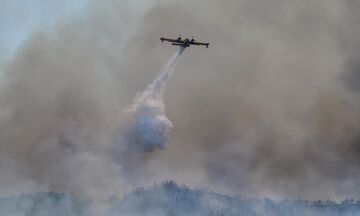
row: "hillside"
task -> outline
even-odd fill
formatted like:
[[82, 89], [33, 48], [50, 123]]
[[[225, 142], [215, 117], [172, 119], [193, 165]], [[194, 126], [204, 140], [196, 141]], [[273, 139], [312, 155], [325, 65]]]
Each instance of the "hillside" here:
[[[331, 216], [340, 215], [353, 216], [360, 215], [360, 202], [349, 199], [340, 203], [336, 203], [331, 201], [318, 201], [312, 202], [300, 200], [294, 201], [286, 201], [276, 202], [269, 199], [247, 199], [239, 197], [234, 197], [218, 194], [204, 190], [190, 189], [184, 186], [179, 186], [174, 181], [169, 181], [149, 189], [138, 189], [127, 195], [121, 200], [114, 198], [109, 198], [106, 215], [114, 216], [119, 215], [152, 215], [156, 216], [169, 215], [190, 215], [209, 216], [232, 215], [258, 216], [309, 215]], [[0, 198], [0, 209], [1, 215], [38, 216], [54, 215], [65, 216], [82, 216], [89, 215], [92, 205], [90, 201], [77, 198], [68, 194], [48, 192], [50, 193], [38, 193], [2, 198]]]

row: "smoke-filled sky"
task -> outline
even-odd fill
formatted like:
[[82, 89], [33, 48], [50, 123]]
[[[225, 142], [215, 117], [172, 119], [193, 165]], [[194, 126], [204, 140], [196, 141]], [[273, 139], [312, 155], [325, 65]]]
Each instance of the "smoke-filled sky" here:
[[[359, 57], [360, 39], [360, 2], [355, 0], [235, 0], [134, 1], [118, 0], [101, 1], [93, 0], [60, 4], [38, 1], [32, 5], [16, 3], [4, 0], [0, 2], [1, 20], [0, 50], [6, 49], [11, 55], [1, 64], [0, 119], [0, 194], [39, 190], [66, 191], [93, 197], [124, 193], [135, 187], [148, 185], [167, 179], [173, 179], [193, 187], [205, 187], [212, 190], [250, 196], [321, 198], [337, 199], [351, 196], [359, 199], [360, 169], [360, 97]], [[161, 67], [177, 49], [159, 42], [160, 36], [177, 37], [180, 33], [184, 36], [210, 42], [210, 48], [194, 47], [185, 50], [167, 86], [164, 99], [166, 113], [173, 126], [164, 149], [146, 153], [128, 154], [128, 143], [124, 144], [123, 129], [128, 123], [125, 111], [158, 74]]]

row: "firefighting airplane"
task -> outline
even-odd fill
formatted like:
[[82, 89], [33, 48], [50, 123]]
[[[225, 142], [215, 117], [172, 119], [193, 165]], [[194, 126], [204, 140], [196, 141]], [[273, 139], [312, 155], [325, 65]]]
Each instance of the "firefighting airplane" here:
[[209, 47], [209, 43], [197, 42], [193, 37], [191, 40], [187, 38], [186, 39], [182, 39], [180, 35], [177, 39], [172, 39], [160, 37], [161, 42], [162, 42], [166, 41], [171, 43], [171, 44], [175, 46], [179, 46], [184, 48], [189, 47], [192, 45], [202, 45], [207, 47], [207, 48]]

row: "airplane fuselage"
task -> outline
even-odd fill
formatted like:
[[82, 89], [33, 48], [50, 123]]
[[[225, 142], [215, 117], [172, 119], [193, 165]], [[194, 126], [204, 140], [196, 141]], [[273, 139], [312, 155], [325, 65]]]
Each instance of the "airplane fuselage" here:
[[165, 38], [161, 37], [160, 39], [162, 43], [163, 42], [166, 41], [171, 43], [172, 45], [176, 46], [180, 46], [186, 48], [186, 47], [190, 47], [192, 45], [202, 45], [207, 47], [208, 49], [209, 43], [198, 42], [193, 39], [191, 39], [191, 40], [187, 38], [185, 39], [181, 39], [181, 37], [177, 38], [178, 39], [173, 39]]

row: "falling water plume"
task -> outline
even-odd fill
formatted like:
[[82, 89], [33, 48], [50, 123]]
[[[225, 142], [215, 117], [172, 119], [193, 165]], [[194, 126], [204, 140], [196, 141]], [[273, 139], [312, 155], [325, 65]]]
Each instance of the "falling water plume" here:
[[128, 142], [133, 149], [139, 150], [145, 152], [150, 152], [156, 149], [164, 149], [168, 133], [172, 127], [171, 121], [166, 117], [163, 97], [167, 82], [174, 71], [176, 65], [181, 56], [181, 55], [185, 48], [181, 47], [168, 61], [163, 67], [159, 76], [140, 94], [136, 97], [132, 105], [128, 111], [131, 119], [130, 128], [128, 136]]

